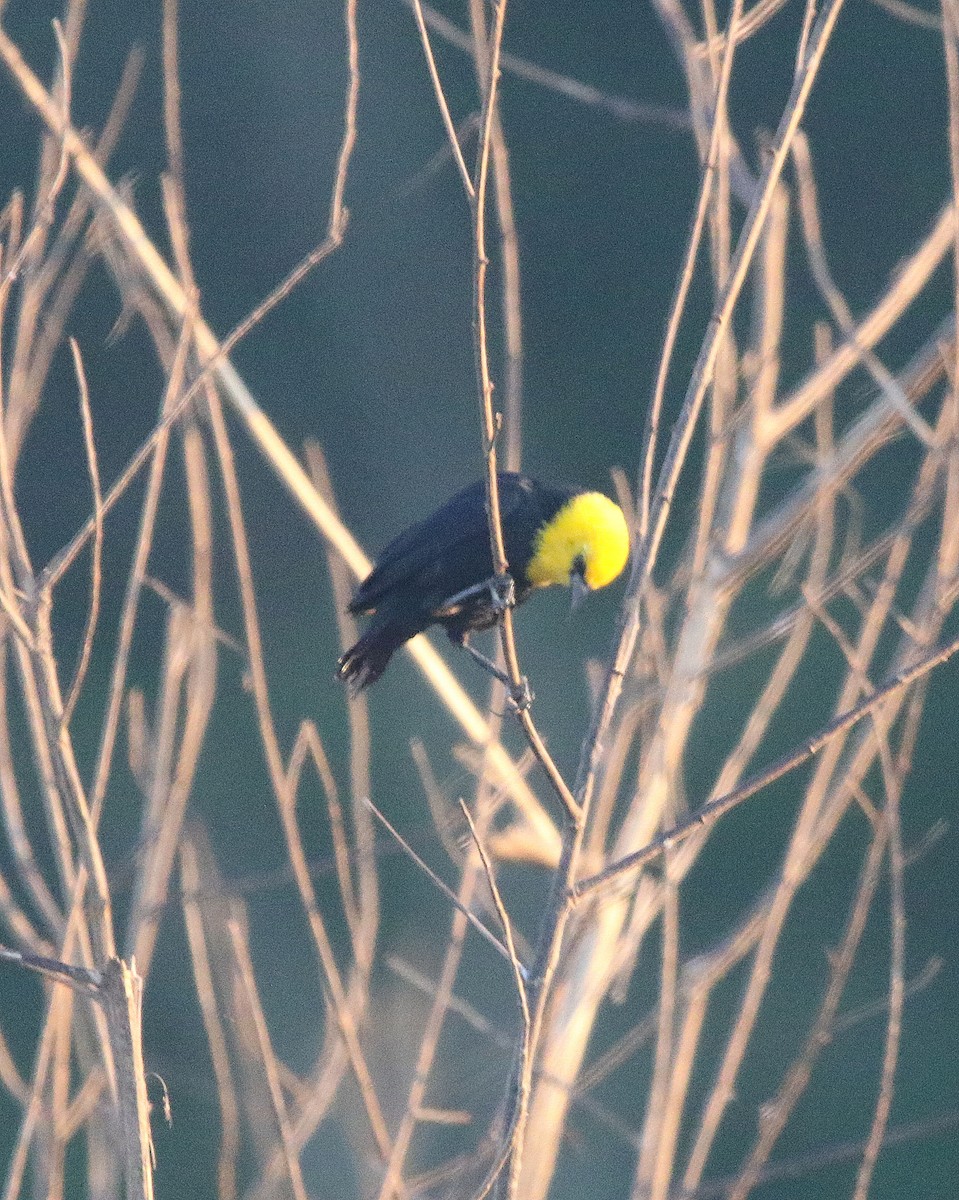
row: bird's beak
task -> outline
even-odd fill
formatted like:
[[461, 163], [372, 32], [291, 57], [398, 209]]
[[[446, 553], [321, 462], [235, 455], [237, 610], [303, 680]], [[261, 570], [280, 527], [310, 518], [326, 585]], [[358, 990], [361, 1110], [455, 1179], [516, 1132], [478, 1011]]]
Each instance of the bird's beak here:
[[576, 611], [589, 593], [590, 589], [586, 582], [583, 573], [575, 568], [570, 574], [571, 600], [571, 611]]

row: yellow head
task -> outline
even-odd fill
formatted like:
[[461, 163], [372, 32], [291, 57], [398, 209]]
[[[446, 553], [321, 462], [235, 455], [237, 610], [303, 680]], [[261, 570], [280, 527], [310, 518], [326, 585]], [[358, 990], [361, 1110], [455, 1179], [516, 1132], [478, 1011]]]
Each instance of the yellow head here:
[[629, 556], [630, 538], [626, 520], [620, 507], [601, 493], [587, 492], [574, 496], [537, 534], [532, 558], [527, 568], [527, 576], [533, 587], [575, 583], [574, 576], [579, 575], [588, 589], [593, 590], [606, 586], [621, 574]]

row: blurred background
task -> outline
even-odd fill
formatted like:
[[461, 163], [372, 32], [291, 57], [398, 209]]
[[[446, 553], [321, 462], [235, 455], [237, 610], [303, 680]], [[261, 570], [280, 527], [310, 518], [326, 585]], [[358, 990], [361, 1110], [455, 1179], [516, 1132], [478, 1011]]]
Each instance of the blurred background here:
[[[500, 91], [521, 257], [523, 468], [537, 477], [611, 490], [611, 467], [636, 480], [643, 424], [696, 199], [700, 165], [687, 119], [685, 83], [653, 5], [609, 2], [568, 6], [528, 0], [509, 5], [504, 48], [520, 59], [596, 89], [607, 103], [585, 103], [506, 68]], [[470, 215], [450, 159], [410, 8], [400, 0], [359, 7], [361, 85], [357, 144], [345, 195], [351, 217], [344, 244], [237, 346], [232, 360], [290, 447], [321, 443], [344, 520], [370, 554], [482, 471], [473, 347]], [[192, 257], [206, 320], [223, 336], [325, 235], [346, 84], [342, 12], [336, 3], [180, 1], [180, 42], [185, 179]], [[950, 194], [943, 51], [936, 8], [919, 24], [874, 3], [847, 4], [804, 122], [815, 156], [825, 241], [834, 275], [856, 315], [868, 309]], [[881, 1154], [873, 1198], [952, 1196], [959, 1170], [955, 1109], [959, 1074], [959, 906], [955, 884], [956, 666], [935, 673], [902, 804], [907, 851], [943, 817], [950, 826], [907, 870], [908, 977], [942, 955], [941, 970], [908, 1000], [892, 1126], [908, 1132]], [[251, 946], [277, 1054], [296, 1071], [310, 1066], [323, 1032], [302, 910], [289, 877], [260, 746], [252, 735], [243, 657], [224, 648], [212, 730], [222, 751], [201, 761], [190, 805], [208, 826], [225, 884], [248, 902]], [[242, 433], [235, 435], [275, 714], [286, 747], [304, 715], [315, 720], [338, 777], [349, 761], [342, 693], [332, 674], [339, 644], [321, 539]], [[164, 1077], [174, 1124], [155, 1123], [158, 1197], [215, 1195], [217, 1109], [177, 916], [163, 923], [144, 1008], [147, 1067]], [[143, 74], [108, 174], [129, 187], [137, 213], [167, 251], [158, 178], [165, 168], [159, 7], [136, 0], [113, 6], [92, 0], [73, 81], [73, 123], [101, 129], [132, 46], [143, 50]], [[84, 351], [102, 478], [113, 481], [154, 424], [165, 382], [138, 318], [126, 321], [116, 285], [97, 265], [68, 326]], [[840, 1037], [777, 1150], [783, 1160], [822, 1154], [816, 1169], [757, 1189], [764, 1198], [850, 1195], [856, 1162], [840, 1152], [867, 1128], [882, 1050], [882, 1013]], [[622, 589], [617, 584], [570, 618], [565, 595], [543, 595], [517, 618], [521, 659], [537, 693], [536, 716], [563, 771], [574, 772], [590, 708], [584, 663], [608, 655]], [[403, 655], [371, 695], [373, 800], [430, 857], [437, 842], [408, 744], [421, 738], [447, 795], [468, 794], [472, 778], [448, 751], [459, 735]], [[47, 562], [87, 518], [90, 502], [72, 362], [62, 346], [18, 467], [17, 492], [35, 564]], [[781, 951], [781, 990], [759, 1033], [761, 1052], [744, 1071], [713, 1175], [733, 1167], [771, 1084], [766, 1072], [836, 937], [837, 896], [845, 896], [856, 861], [839, 846], [821, 864]], [[689, 882], [684, 911], [684, 951], [708, 946], [777, 864], [790, 786], [740, 810]], [[790, 87], [803, 8], [792, 1], [738, 52], [729, 103], [734, 129], [753, 161], [770, 137]], [[432, 974], [449, 922], [429, 884], [384, 840], [381, 947]], [[375, 974], [374, 1042], [400, 1107], [427, 1000], [382, 966]], [[576, 1118], [553, 1197], [628, 1195], [634, 1151]], [[442, 1067], [447, 1100], [491, 1113], [501, 1095], [510, 1055], [464, 1025]], [[35, 181], [38, 122], [8, 77], [0, 73], [0, 197]], [[714, 754], [734, 736], [729, 714], [753, 703], [759, 678], [748, 665], [728, 675], [699, 729], [704, 764], [686, 763], [687, 804], [704, 800]], [[310, 1195], [373, 1194], [357, 1174], [349, 1119], [324, 1125], [302, 1160]], [[943, 269], [882, 347], [883, 362], [898, 369], [952, 307], [952, 271]], [[114, 629], [143, 493], [138, 482], [108, 519], [103, 627]], [[785, 393], [810, 369], [810, 324], [824, 312], [812, 285], [797, 270], [786, 320], [781, 386]], [[14, 1056], [29, 1075], [43, 987], [0, 974], [0, 1015]], [[43, 80], [56, 62], [52, 5], [8, 0], [1, 21]], [[126, 824], [122, 771], [109, 797], [104, 847], [121, 914], [128, 896], [138, 825]], [[111, 631], [99, 637], [73, 728], [80, 757], [92, 762], [113, 649]], [[713, 305], [706, 277], [695, 286], [666, 397], [667, 416], [677, 411]], [[461, 987], [497, 1029], [515, 1018], [507, 973], [478, 955]], [[163, 510], [149, 572], [179, 594], [189, 587], [182, 514]], [[849, 1008], [885, 995], [888, 932], [881, 904], [850, 990]], [[434, 44], [455, 122], [477, 113], [471, 57], [437, 35]], [[88, 570], [82, 558], [58, 590], [53, 626], [64, 647], [78, 647], [87, 613]], [[793, 698], [768, 748], [785, 751], [829, 716], [829, 702], [811, 683]], [[154, 596], [145, 601], [132, 682], [147, 687], [161, 655], [165, 608]], [[518, 866], [505, 881], [519, 923], [531, 937], [548, 878], [540, 868]], [[642, 1070], [615, 1073], [598, 1091], [601, 1103], [634, 1128], [641, 1118]], [[864, 496], [864, 526], [887, 517], [888, 480], [914, 462], [909, 441], [896, 446]], [[214, 550], [218, 625], [232, 635], [242, 628], [229, 553]], [[324, 814], [303, 829], [321, 889], [332, 888]], [[642, 985], [597, 1037], [600, 1049], [644, 1012]], [[698, 496], [680, 491], [667, 548], [678, 551]], [[0, 1162], [12, 1154], [19, 1110], [0, 1095]], [[488, 686], [438, 638], [433, 639], [481, 705]], [[857, 378], [840, 399], [853, 412], [870, 388]], [[795, 465], [785, 459], [767, 499], [793, 482]], [[465, 30], [464, 6], [444, 0], [442, 13]], [[502, 339], [493, 320], [494, 377], [502, 376]], [[736, 871], [724, 870], [723, 846], [739, 854]], [[737, 631], [751, 628], [749, 608], [739, 605]], [[423, 937], [424, 911], [435, 925], [435, 946]]]

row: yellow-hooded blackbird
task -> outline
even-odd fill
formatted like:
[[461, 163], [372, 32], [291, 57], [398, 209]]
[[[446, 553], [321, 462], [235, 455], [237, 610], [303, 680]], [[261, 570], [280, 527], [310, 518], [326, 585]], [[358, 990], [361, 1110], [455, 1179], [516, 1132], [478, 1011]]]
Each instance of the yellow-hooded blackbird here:
[[[338, 661], [337, 676], [358, 691], [380, 677], [394, 652], [413, 636], [434, 624], [442, 625], [453, 642], [463, 645], [471, 632], [495, 625], [504, 604], [496, 589], [488, 531], [484, 483], [479, 482], [460, 491], [433, 514], [400, 534], [385, 548], [348, 607], [353, 614], [371, 614], [370, 624], [358, 641]], [[572, 586], [574, 608], [589, 591], [605, 586], [621, 573], [629, 554], [629, 532], [621, 508], [603, 494], [570, 487], [550, 487], [520, 474], [502, 473], [498, 475], [503, 535], [509, 571], [514, 583], [513, 604], [520, 604], [537, 588], [557, 583]]]

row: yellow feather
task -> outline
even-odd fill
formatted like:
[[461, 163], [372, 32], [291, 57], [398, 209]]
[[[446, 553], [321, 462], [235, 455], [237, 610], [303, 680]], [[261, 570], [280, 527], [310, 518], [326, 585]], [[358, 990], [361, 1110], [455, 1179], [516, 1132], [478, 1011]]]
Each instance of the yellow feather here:
[[575, 496], [538, 533], [533, 557], [527, 569], [528, 578], [534, 586], [547, 586], [551, 584], [569, 584], [570, 573], [577, 558], [582, 557], [585, 564], [585, 581], [590, 589], [602, 588], [618, 577], [627, 562], [630, 546], [629, 532], [622, 510], [606, 496], [594, 491]]

